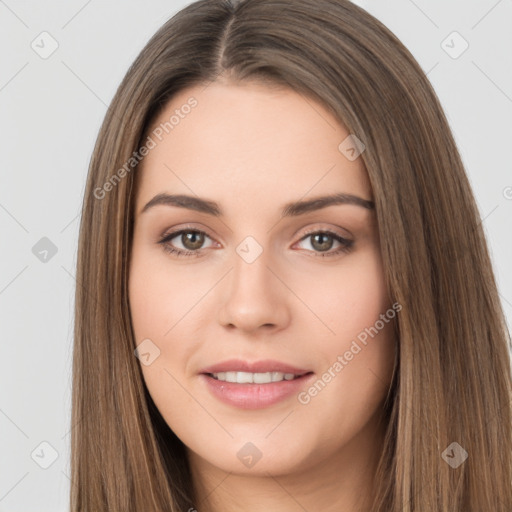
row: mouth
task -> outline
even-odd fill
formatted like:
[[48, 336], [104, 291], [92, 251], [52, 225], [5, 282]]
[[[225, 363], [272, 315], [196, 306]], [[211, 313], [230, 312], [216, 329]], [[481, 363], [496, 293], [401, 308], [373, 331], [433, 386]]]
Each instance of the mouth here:
[[205, 374], [218, 381], [241, 384], [268, 384], [276, 382], [296, 380], [313, 372], [304, 372], [296, 374], [292, 373], [287, 373], [275, 371], [271, 372], [257, 372], [257, 373], [241, 371], [225, 371], [227, 372], [207, 373]]
[[231, 359], [203, 368], [199, 373], [210, 375], [217, 379], [230, 382], [238, 382], [233, 379], [242, 379], [239, 383], [249, 383], [254, 382], [259, 383], [260, 378], [265, 382], [272, 382], [272, 379], [281, 380], [291, 380], [294, 378], [310, 372], [310, 369], [299, 368], [283, 362], [269, 359], [256, 361], [248, 361], [240, 359]]
[[284, 362], [270, 359], [255, 361], [250, 361], [239, 359], [231, 359], [203, 368], [200, 372], [200, 378], [211, 395], [225, 404], [242, 409], [260, 409], [268, 407], [279, 402], [283, 402], [297, 394], [314, 379], [314, 372], [303, 368], [299, 368]]

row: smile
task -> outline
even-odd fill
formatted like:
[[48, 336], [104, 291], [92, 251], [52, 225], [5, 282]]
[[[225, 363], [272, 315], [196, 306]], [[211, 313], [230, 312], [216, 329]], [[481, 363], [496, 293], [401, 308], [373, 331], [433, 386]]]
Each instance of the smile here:
[[292, 380], [301, 376], [291, 373], [273, 372], [257, 373], [238, 371], [229, 371], [227, 372], [221, 372], [209, 374], [214, 378], [220, 381], [243, 384], [249, 383], [260, 384], [265, 384], [273, 382], [279, 382], [285, 380]]

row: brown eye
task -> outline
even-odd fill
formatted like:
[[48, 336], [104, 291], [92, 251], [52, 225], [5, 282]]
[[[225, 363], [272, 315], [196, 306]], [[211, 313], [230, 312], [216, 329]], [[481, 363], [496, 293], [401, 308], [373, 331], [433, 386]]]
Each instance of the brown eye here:
[[316, 249], [320, 251], [327, 251], [333, 246], [334, 240], [333, 236], [327, 233], [317, 233], [311, 236], [311, 245]]
[[188, 229], [183, 229], [165, 235], [158, 243], [162, 245], [165, 251], [180, 256], [198, 256], [201, 254], [205, 240], [210, 238], [207, 234], [200, 230]]
[[185, 249], [192, 250], [196, 250], [200, 249], [204, 242], [204, 233], [196, 231], [184, 231], [181, 235], [181, 241]]
[[[309, 245], [313, 248], [308, 250], [314, 253], [314, 256], [326, 257], [335, 256], [341, 253], [349, 253], [353, 246], [354, 241], [345, 238], [336, 233], [326, 230], [316, 230], [318, 231], [309, 232], [298, 242], [301, 243], [309, 239], [310, 241]], [[336, 242], [340, 246], [331, 251], [331, 249]]]

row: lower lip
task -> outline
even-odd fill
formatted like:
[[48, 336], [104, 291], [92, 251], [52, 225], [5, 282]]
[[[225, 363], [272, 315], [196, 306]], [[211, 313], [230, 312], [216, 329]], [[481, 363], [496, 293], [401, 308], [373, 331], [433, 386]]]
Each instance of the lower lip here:
[[224, 403], [243, 409], [259, 409], [272, 405], [288, 398], [292, 395], [297, 395], [313, 375], [311, 372], [298, 378], [262, 384], [243, 384], [227, 382], [218, 380], [207, 374], [201, 374], [201, 378], [205, 381], [212, 394]]

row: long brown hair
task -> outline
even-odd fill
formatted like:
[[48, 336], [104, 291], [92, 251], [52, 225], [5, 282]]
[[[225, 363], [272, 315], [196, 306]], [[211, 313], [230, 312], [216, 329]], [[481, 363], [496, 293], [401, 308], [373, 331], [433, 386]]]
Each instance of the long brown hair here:
[[[347, 0], [200, 0], [183, 9], [160, 28], [130, 67], [107, 112], [92, 156], [83, 206], [78, 250], [72, 412], [71, 511], [185, 511], [195, 506], [190, 471], [182, 443], [167, 426], [147, 392], [134, 348], [127, 287], [132, 235], [134, 187], [139, 151], [151, 122], [175, 93], [190, 86], [218, 80], [255, 81], [288, 87], [319, 102], [366, 145], [362, 156], [373, 190], [385, 276], [391, 298], [403, 306], [397, 319], [398, 349], [386, 437], [380, 460], [373, 511], [390, 512], [510, 512], [512, 508], [512, 450], [510, 341], [479, 215], [460, 157], [439, 100], [421, 68], [400, 41], [376, 19]], [[467, 452], [467, 459], [455, 468], [448, 461]]]

